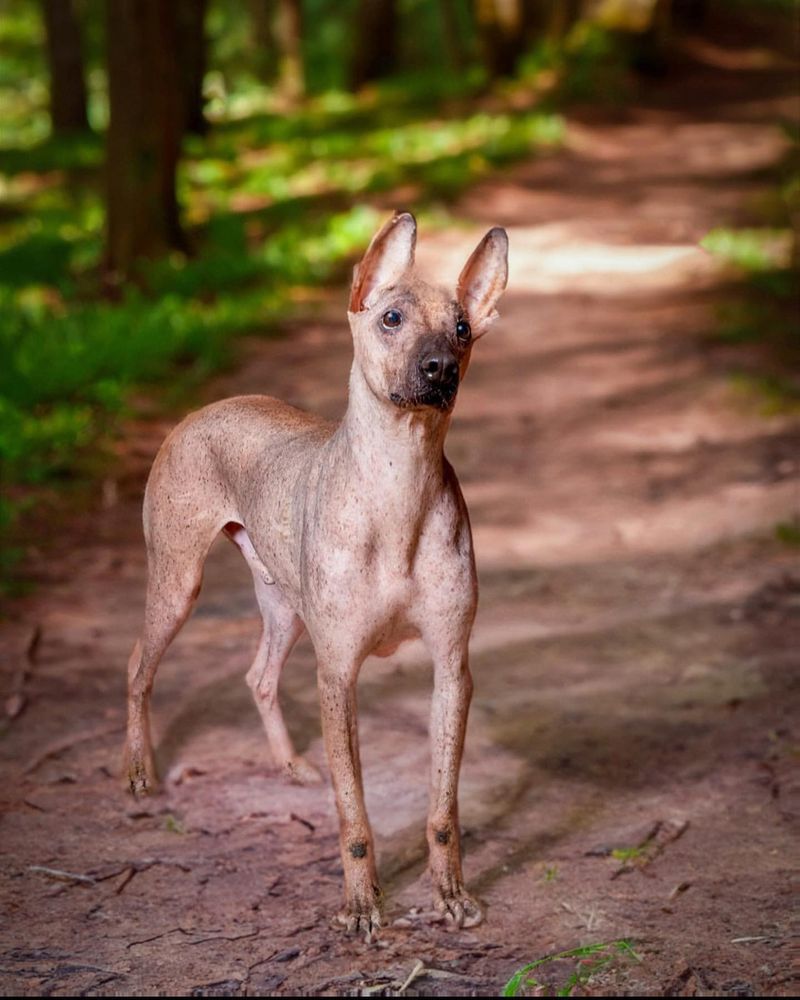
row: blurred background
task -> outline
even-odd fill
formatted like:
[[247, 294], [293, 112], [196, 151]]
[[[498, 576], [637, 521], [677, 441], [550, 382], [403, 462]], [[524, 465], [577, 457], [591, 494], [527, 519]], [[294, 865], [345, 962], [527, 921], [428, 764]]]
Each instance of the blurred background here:
[[[0, 617], [0, 771], [3, 775], [0, 952], [0, 985], [10, 995], [379, 995], [548, 995], [783, 996], [793, 973], [792, 864], [797, 852], [800, 607], [800, 395], [797, 275], [800, 190], [797, 0], [0, 0], [0, 595], [13, 596]], [[489, 907], [483, 927], [452, 935], [426, 924], [425, 823], [431, 664], [418, 645], [365, 664], [359, 683], [361, 758], [389, 911], [380, 949], [333, 934], [328, 922], [341, 897], [338, 828], [330, 785], [299, 789], [277, 775], [244, 677], [259, 639], [251, 577], [233, 545], [214, 545], [197, 608], [166, 656], [154, 690], [154, 731], [164, 790], [149, 802], [127, 803], [118, 781], [125, 719], [125, 665], [140, 624], [146, 572], [140, 501], [151, 462], [166, 433], [193, 407], [240, 392], [268, 393], [332, 418], [343, 413], [352, 348], [344, 307], [351, 266], [393, 208], [412, 209], [420, 220], [418, 268], [450, 286], [480, 237], [496, 223], [510, 232], [510, 278], [495, 328], [477, 345], [446, 442], [470, 511], [482, 595], [469, 655], [476, 682], [459, 795], [468, 885]], [[281, 680], [281, 701], [296, 747], [324, 771], [312, 645], [301, 639]]]
[[[164, 380], [183, 394], [231, 359], [232, 334], [273, 331], [312, 287], [340, 280], [388, 208], [412, 206], [431, 227], [452, 225], [449, 206], [472, 185], [509, 165], [565, 142], [564, 108], [590, 107], [589, 117], [623, 113], [644, 86], [679, 87], [688, 61], [720, 25], [769, 35], [790, 54], [799, 6], [792, 0], [566, 0], [173, 0], [0, 0], [0, 448], [4, 580], [20, 556], [19, 518], [36, 504], [45, 509], [97, 470], [99, 440], [107, 440], [121, 414], [137, 411], [131, 387]], [[795, 158], [776, 175], [774, 203], [762, 232], [714, 232], [707, 248], [755, 273], [769, 272], [769, 298], [790, 298], [791, 219], [797, 215], [798, 177]], [[779, 123], [792, 144], [797, 141], [797, 121]], [[773, 381], [787, 385], [783, 358]]]

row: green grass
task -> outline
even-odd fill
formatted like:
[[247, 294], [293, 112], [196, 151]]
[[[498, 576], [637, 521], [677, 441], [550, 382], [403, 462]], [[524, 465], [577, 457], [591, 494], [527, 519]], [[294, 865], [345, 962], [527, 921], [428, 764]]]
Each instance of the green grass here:
[[184, 824], [181, 820], [170, 813], [165, 817], [164, 824], [164, 828], [166, 831], [180, 835], [184, 835], [186, 831]]
[[739, 371], [730, 376], [733, 388], [743, 400], [756, 405], [759, 411], [765, 416], [772, 416], [792, 414], [800, 414], [800, 381], [797, 374], [784, 376], [776, 374]]
[[785, 270], [788, 266], [791, 247], [791, 231], [787, 228], [739, 228], [719, 227], [712, 230], [700, 241], [700, 245], [714, 256], [731, 265], [750, 274]]
[[611, 857], [625, 864], [635, 863], [647, 858], [647, 850], [646, 846], [638, 846], [627, 848], [616, 848], [611, 851]]
[[558, 866], [554, 865], [545, 865], [543, 869], [542, 876], [543, 882], [549, 883], [557, 881], [560, 878]]
[[790, 547], [800, 547], [800, 515], [798, 515], [788, 521], [778, 523], [775, 527], [774, 532], [776, 539], [783, 544]]
[[576, 102], [590, 102], [617, 105], [632, 95], [629, 68], [630, 58], [626, 48], [624, 35], [607, 29], [584, 18], [577, 22], [564, 39], [543, 38], [521, 59], [520, 70], [521, 77], [535, 82], [543, 75], [550, 78], [553, 99], [561, 105]]
[[[573, 995], [573, 991], [588, 984], [592, 978], [602, 971], [607, 970], [619, 959], [641, 961], [629, 940], [622, 939], [615, 941], [589, 945], [545, 956], [530, 963], [517, 970], [503, 988], [501, 995], [507, 997], [525, 996], [530, 989], [538, 996], [568, 997]], [[541, 979], [533, 976], [532, 972], [543, 973], [549, 978]]]
[[733, 348], [730, 377], [734, 389], [767, 416], [800, 412], [800, 276], [797, 271], [797, 241], [800, 237], [791, 226], [800, 211], [800, 147], [796, 130], [787, 134], [791, 145], [784, 160], [773, 172], [773, 183], [754, 213], [755, 220], [767, 223], [743, 228], [719, 227], [706, 234], [700, 244], [730, 269], [732, 282], [727, 298], [718, 308], [714, 339]]
[[354, 208], [301, 227], [286, 227], [256, 254], [232, 246], [230, 237], [207, 255], [191, 262], [179, 257], [150, 267], [149, 280], [154, 296], [131, 289], [119, 303], [72, 301], [57, 292], [58, 285], [14, 287], [17, 271], [0, 288], [0, 309], [7, 320], [0, 328], [0, 352], [7, 362], [0, 370], [0, 462], [9, 481], [30, 484], [68, 473], [76, 452], [94, 439], [97, 430], [124, 408], [126, 395], [134, 384], [162, 379], [177, 367], [201, 377], [220, 366], [229, 353], [226, 342], [237, 331], [258, 329], [285, 310], [287, 290], [294, 284], [319, 283], [364, 243], [376, 226], [378, 214], [366, 208]]

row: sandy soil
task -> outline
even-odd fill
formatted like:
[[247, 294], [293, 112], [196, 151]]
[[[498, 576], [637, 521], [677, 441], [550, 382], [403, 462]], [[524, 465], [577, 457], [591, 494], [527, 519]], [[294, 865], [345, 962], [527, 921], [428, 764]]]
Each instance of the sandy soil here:
[[[637, 953], [598, 970], [583, 992], [610, 995], [790, 995], [791, 874], [797, 863], [797, 664], [800, 567], [795, 553], [774, 541], [773, 527], [798, 509], [797, 421], [762, 414], [731, 387], [730, 353], [707, 339], [726, 279], [696, 243], [711, 226], [745, 218], [785, 146], [780, 130], [764, 122], [786, 104], [787, 75], [761, 68], [710, 86], [708, 75], [686, 76], [683, 94], [605, 120], [575, 116], [564, 151], [523, 164], [468, 194], [458, 209], [463, 228], [421, 237], [422, 266], [450, 281], [485, 227], [506, 224], [512, 247], [511, 279], [500, 324], [477, 346], [447, 446], [472, 513], [482, 590], [471, 655], [476, 684], [460, 791], [468, 883], [488, 906], [484, 925], [459, 933], [427, 922], [424, 840], [430, 667], [413, 646], [387, 661], [367, 661], [359, 685], [365, 784], [388, 902], [388, 926], [374, 945], [347, 938], [329, 925], [342, 891], [332, 790], [289, 786], [275, 773], [244, 678], [259, 632], [249, 573], [233, 547], [221, 542], [212, 553], [199, 606], [160, 668], [153, 701], [164, 792], [142, 805], [123, 793], [118, 777], [124, 718], [124, 664], [139, 626], [145, 574], [139, 515], [143, 477], [169, 422], [131, 424], [116, 481], [104, 484], [105, 503], [48, 542], [37, 568], [41, 585], [3, 628], [5, 692], [25, 707], [3, 731], [2, 990], [30, 995], [174, 994], [213, 995], [396, 993], [416, 966], [407, 995], [495, 995], [519, 966], [556, 951], [628, 938]], [[350, 355], [343, 288], [277, 342], [252, 340], [237, 371], [207, 388], [206, 399], [259, 390], [330, 415], [341, 414]], [[312, 650], [301, 642], [284, 674], [282, 702], [298, 745], [324, 770]], [[576, 967], [576, 959], [544, 966], [535, 976], [559, 987]], [[81, 876], [59, 881], [43, 867]]]

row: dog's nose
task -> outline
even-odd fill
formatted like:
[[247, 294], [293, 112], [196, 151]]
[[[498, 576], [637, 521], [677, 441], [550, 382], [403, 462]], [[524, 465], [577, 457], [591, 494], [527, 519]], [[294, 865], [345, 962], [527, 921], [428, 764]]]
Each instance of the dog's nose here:
[[459, 368], [458, 363], [455, 357], [447, 351], [438, 351], [427, 355], [420, 361], [419, 368], [426, 381], [434, 385], [451, 385], [458, 382]]

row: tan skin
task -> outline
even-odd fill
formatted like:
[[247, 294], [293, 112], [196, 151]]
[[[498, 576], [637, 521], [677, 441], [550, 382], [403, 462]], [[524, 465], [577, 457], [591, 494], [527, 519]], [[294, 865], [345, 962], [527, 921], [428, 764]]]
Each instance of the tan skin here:
[[365, 808], [358, 741], [356, 682], [361, 665], [368, 654], [387, 655], [408, 639], [422, 637], [435, 664], [431, 717], [431, 779], [427, 831], [435, 907], [459, 927], [480, 922], [482, 910], [464, 889], [458, 819], [457, 786], [472, 685], [466, 651], [478, 597], [469, 519], [454, 471], [444, 457], [443, 446], [459, 383], [467, 370], [473, 342], [486, 332], [507, 279], [507, 236], [501, 228], [489, 231], [463, 269], [454, 297], [413, 275], [416, 223], [407, 213], [392, 219], [374, 238], [355, 274], [348, 312], [355, 346], [347, 413], [338, 427], [266, 396], [236, 397], [192, 414], [170, 434], [156, 458], [145, 495], [144, 518], [149, 570], [144, 630], [130, 657], [127, 775], [135, 795], [152, 789], [155, 779], [148, 715], [149, 696], [159, 659], [189, 614], [199, 590], [205, 556], [220, 530], [238, 545], [252, 572], [263, 623], [262, 639], [248, 676], [275, 759], [295, 781], [319, 781], [319, 774], [293, 748], [276, 699], [279, 673], [296, 639], [307, 629], [316, 650], [324, 740], [337, 800], [346, 903], [337, 917], [348, 930], [371, 936], [381, 924], [381, 899], [372, 834]]

